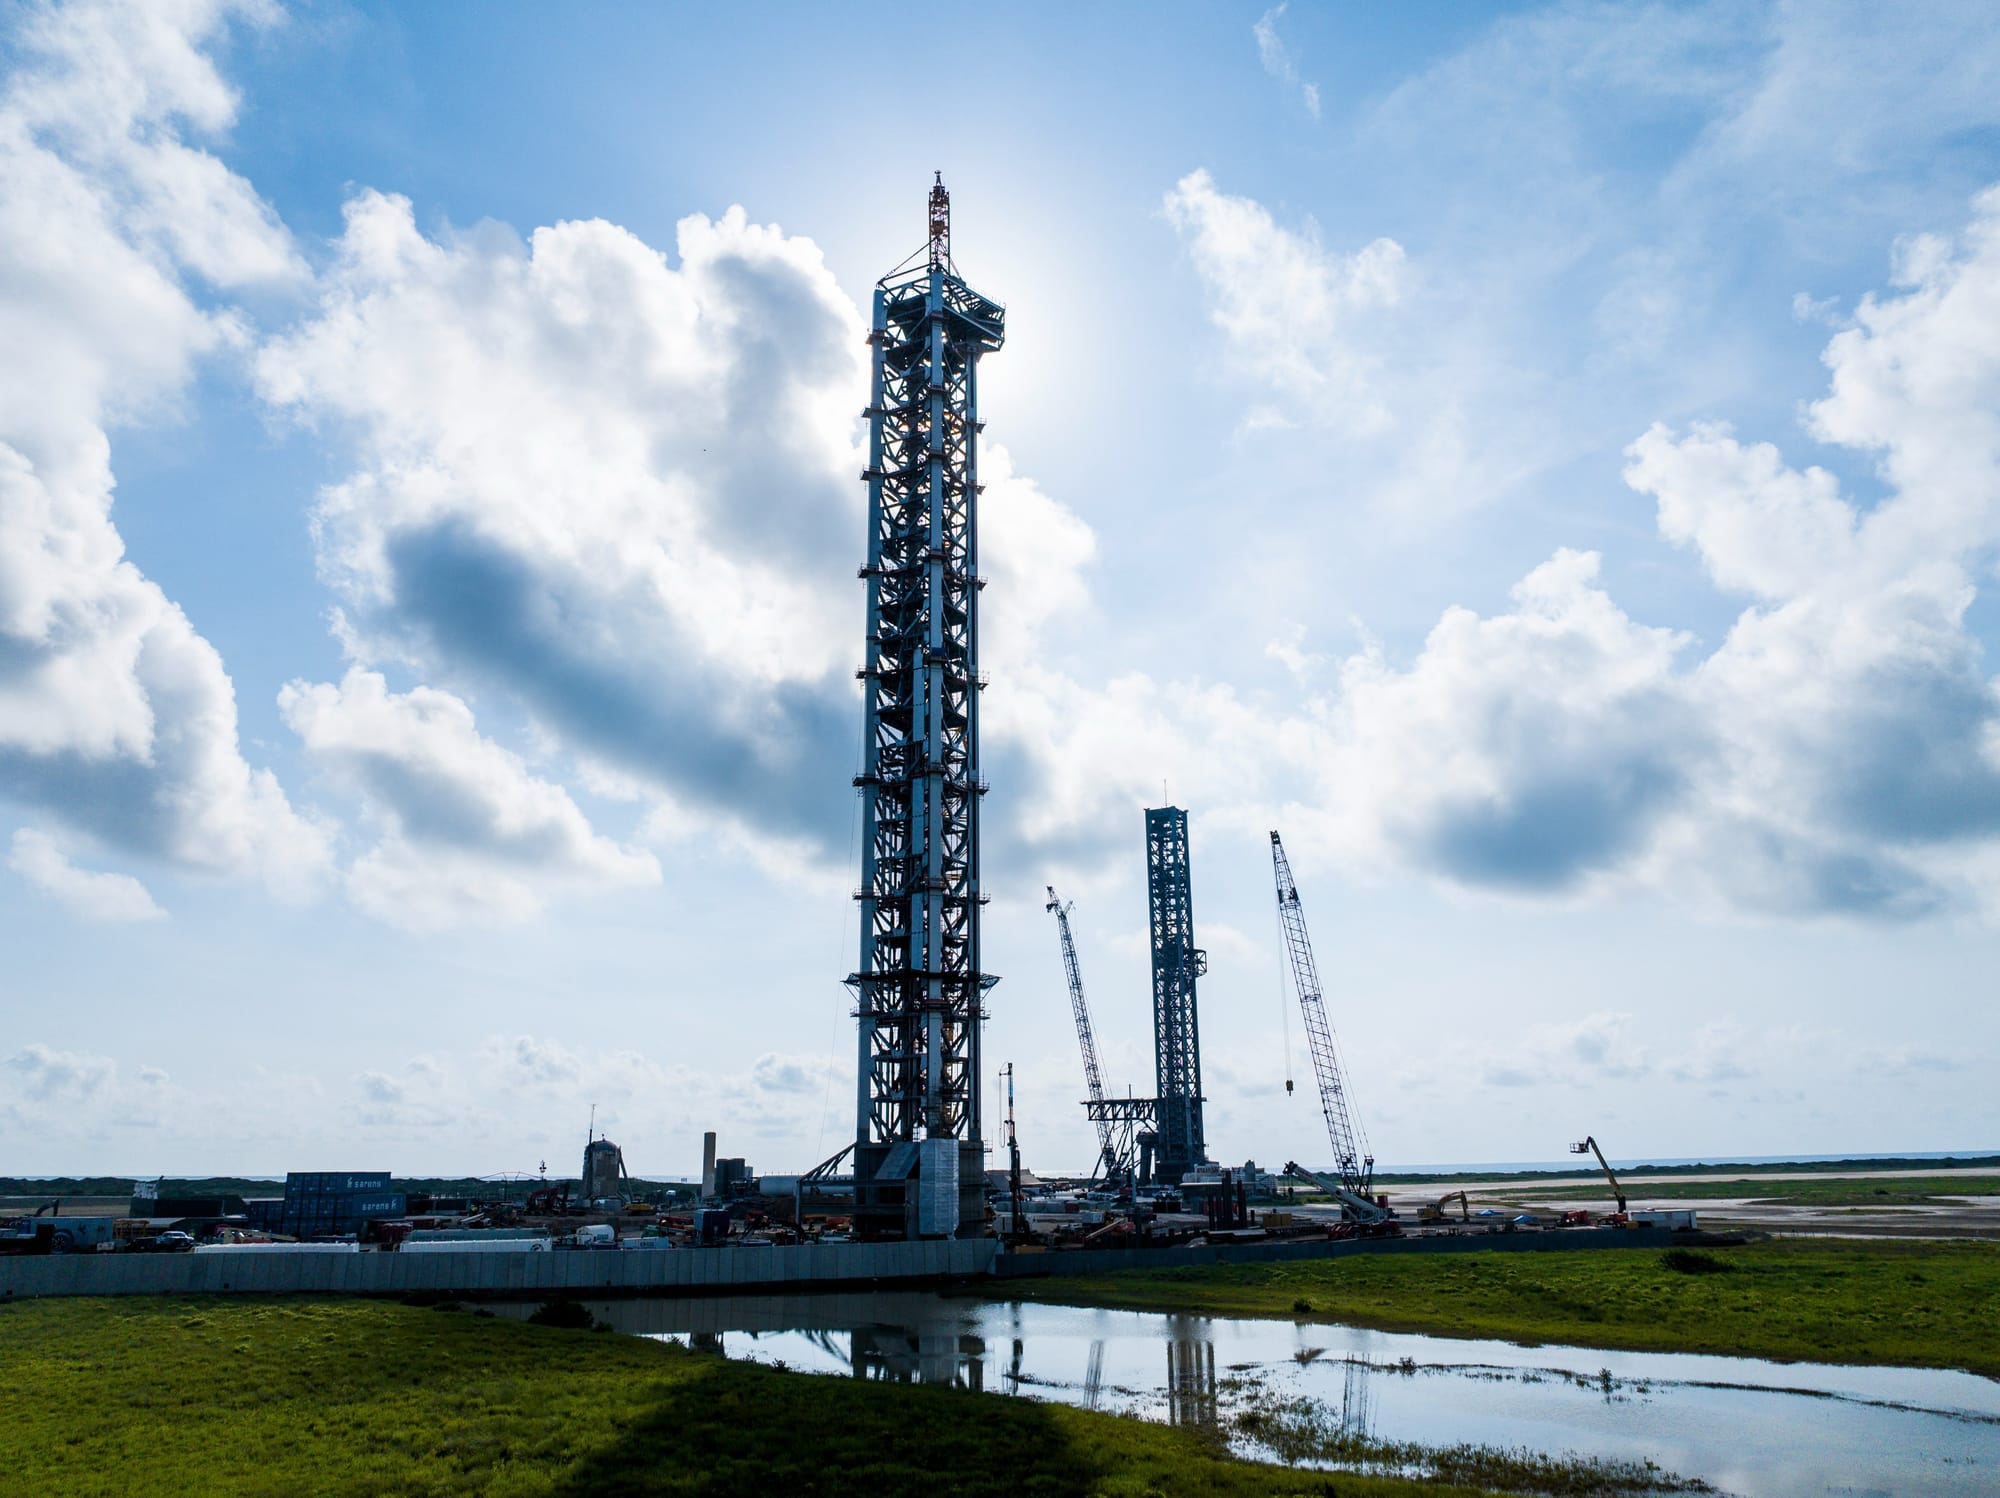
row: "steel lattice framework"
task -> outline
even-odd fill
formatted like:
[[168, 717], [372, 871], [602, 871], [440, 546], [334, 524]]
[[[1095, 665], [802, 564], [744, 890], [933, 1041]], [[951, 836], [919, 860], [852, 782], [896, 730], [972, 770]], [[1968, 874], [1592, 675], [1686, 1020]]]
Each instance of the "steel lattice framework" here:
[[1350, 1107], [1345, 1077], [1326, 1010], [1294, 876], [1277, 830], [1270, 831], [1278, 911], [1303, 1016], [1329, 1138], [1335, 1153], [1339, 1180], [1346, 1190], [1364, 1198], [1371, 1193], [1374, 1160]]
[[1186, 812], [1176, 806], [1145, 810], [1157, 1088], [1158, 1178], [1175, 1183], [1192, 1166], [1206, 1163], [1196, 981], [1206, 970], [1206, 954], [1194, 946], [1190, 868]]
[[1069, 919], [1070, 906], [1062, 904], [1050, 885], [1045, 909], [1056, 914], [1063, 962], [1084, 1066], [1088, 1098], [1084, 1106], [1097, 1130], [1100, 1144], [1099, 1166], [1113, 1182], [1130, 1175], [1133, 1146], [1132, 1119], [1115, 1119], [1107, 1111], [1094, 1033]]
[[916, 1232], [914, 1148], [919, 1140], [959, 1139], [960, 1231], [983, 1222], [983, 1159], [980, 1121], [979, 1038], [984, 992], [995, 980], [981, 969], [980, 941], [978, 716], [977, 621], [977, 362], [1004, 343], [1004, 310], [961, 280], [950, 256], [949, 198], [940, 182], [930, 191], [928, 248], [877, 284], [873, 303], [870, 426], [867, 598], [864, 771], [856, 777], [864, 816], [859, 968], [848, 980], [856, 991], [859, 1038], [856, 1151], [857, 1225], [864, 1233]]

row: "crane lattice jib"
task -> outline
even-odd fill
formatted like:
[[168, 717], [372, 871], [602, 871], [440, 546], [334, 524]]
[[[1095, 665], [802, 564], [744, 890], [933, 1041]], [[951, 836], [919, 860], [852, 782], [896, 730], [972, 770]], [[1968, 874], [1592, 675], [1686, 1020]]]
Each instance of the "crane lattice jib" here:
[[1066, 907], [1058, 901], [1053, 888], [1049, 887], [1047, 908], [1057, 916], [1064, 965], [1084, 1065], [1089, 1101], [1096, 1105], [1091, 1114], [1099, 1134], [1101, 1154], [1107, 1168], [1116, 1168], [1117, 1156], [1113, 1123], [1103, 1112], [1104, 1095], [1093, 1030]]
[[1341, 1181], [1349, 1190], [1366, 1197], [1372, 1186], [1373, 1159], [1350, 1108], [1344, 1076], [1325, 1006], [1296, 885], [1277, 830], [1270, 833], [1279, 915], [1305, 1025], [1324, 1114]]

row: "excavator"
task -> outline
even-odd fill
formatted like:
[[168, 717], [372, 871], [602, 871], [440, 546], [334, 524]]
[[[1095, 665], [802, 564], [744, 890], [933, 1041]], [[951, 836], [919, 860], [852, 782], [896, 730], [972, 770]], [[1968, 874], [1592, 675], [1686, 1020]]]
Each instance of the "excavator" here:
[[1456, 1201], [1460, 1208], [1462, 1221], [1469, 1222], [1471, 1217], [1467, 1195], [1462, 1189], [1440, 1196], [1435, 1202], [1422, 1205], [1419, 1209], [1419, 1221], [1423, 1223], [1434, 1223], [1448, 1221], [1448, 1215], [1444, 1209], [1449, 1203]]

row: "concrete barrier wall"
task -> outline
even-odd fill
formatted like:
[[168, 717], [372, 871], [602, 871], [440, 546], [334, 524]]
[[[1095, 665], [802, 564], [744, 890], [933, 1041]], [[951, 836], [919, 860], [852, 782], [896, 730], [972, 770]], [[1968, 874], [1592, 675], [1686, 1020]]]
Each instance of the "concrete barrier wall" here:
[[428, 1291], [447, 1294], [502, 1295], [753, 1292], [766, 1287], [836, 1286], [855, 1282], [911, 1282], [990, 1275], [999, 1247], [993, 1240], [901, 1243], [525, 1253], [466, 1252], [323, 1254], [82, 1254], [0, 1258], [0, 1300], [60, 1296], [150, 1294], [399, 1294]]
[[1199, 1247], [1003, 1254], [996, 1240], [639, 1250], [579, 1250], [532, 1253], [462, 1252], [323, 1254], [80, 1254], [0, 1258], [0, 1300], [57, 1296], [159, 1294], [330, 1294], [395, 1295], [413, 1292], [498, 1296], [757, 1293], [875, 1284], [911, 1284], [952, 1279], [1094, 1274], [1123, 1270], [1320, 1259], [1359, 1254], [1507, 1252], [1596, 1248], [1666, 1248], [1675, 1241], [1669, 1229], [1643, 1228], [1364, 1240], [1217, 1244]]

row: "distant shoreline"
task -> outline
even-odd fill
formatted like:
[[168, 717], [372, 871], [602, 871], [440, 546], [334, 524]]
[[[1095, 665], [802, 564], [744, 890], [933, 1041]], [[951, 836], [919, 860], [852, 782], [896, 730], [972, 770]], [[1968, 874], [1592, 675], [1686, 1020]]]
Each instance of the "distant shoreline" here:
[[[1727, 1172], [1755, 1175], [1785, 1173], [1838, 1173], [1850, 1171], [1929, 1170], [1941, 1168], [2000, 1169], [2000, 1150], [1870, 1154], [1737, 1157], [1670, 1157], [1612, 1158], [1616, 1171], [1664, 1175]], [[1508, 1182], [1593, 1174], [1595, 1162], [1501, 1162], [1380, 1167], [1373, 1179], [1383, 1185], [1420, 1183], [1434, 1180]], [[0, 1176], [0, 1196], [47, 1195], [105, 1196], [128, 1195], [140, 1179], [152, 1181], [160, 1177]], [[165, 1176], [182, 1195], [281, 1193], [284, 1176]], [[531, 1184], [532, 1178], [504, 1182], [488, 1177], [393, 1175], [398, 1186], [454, 1195], [454, 1189]], [[689, 1186], [694, 1182], [670, 1176], [633, 1180], [634, 1188]], [[1037, 1172], [1049, 1179], [1065, 1179], [1062, 1171]]]

